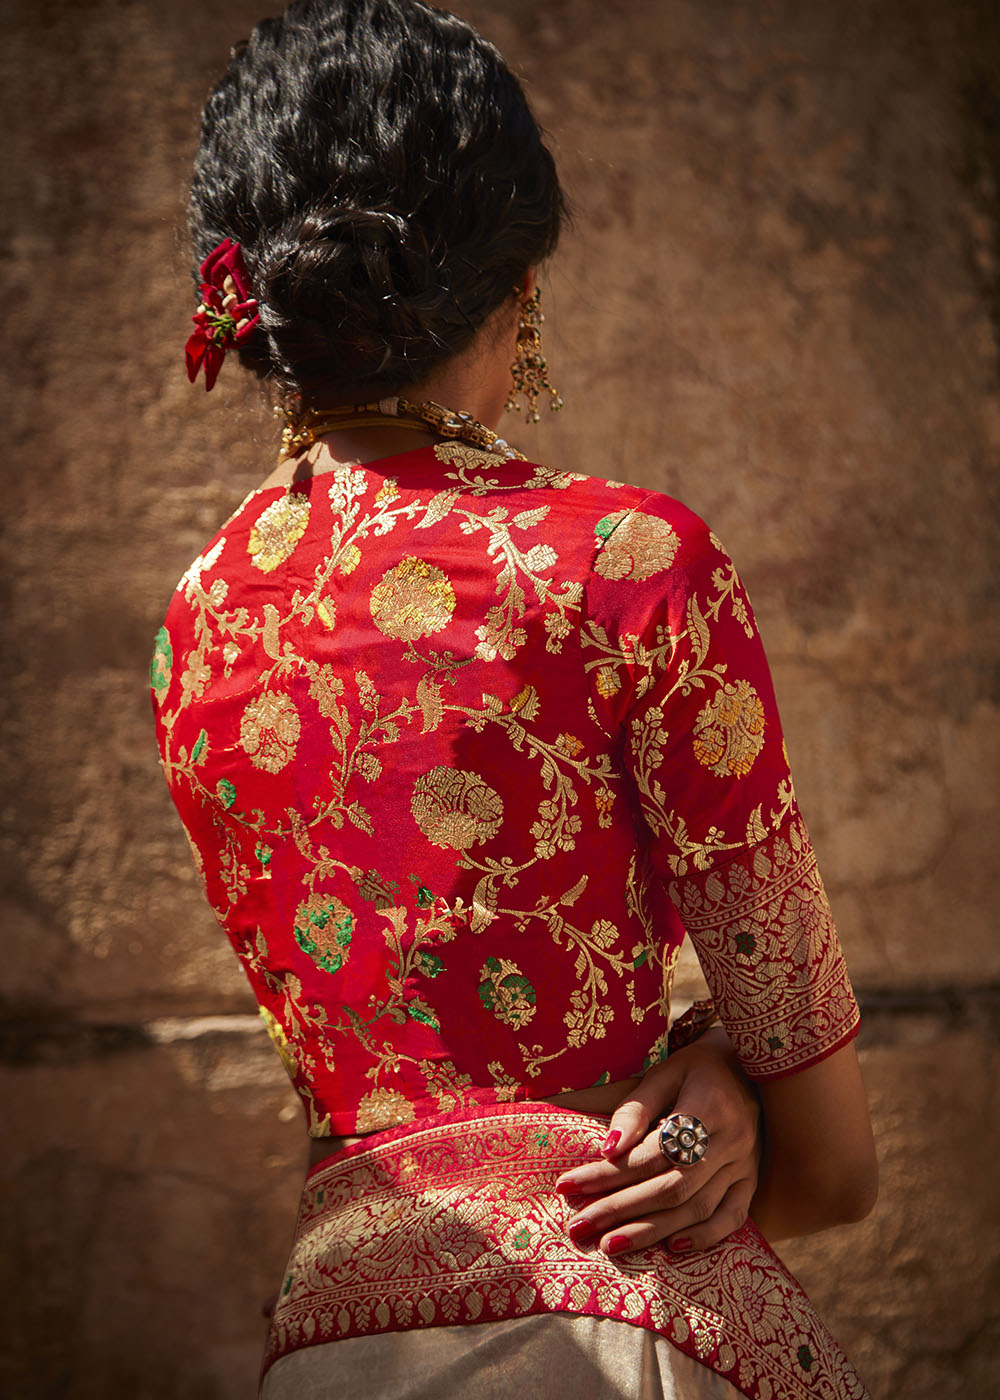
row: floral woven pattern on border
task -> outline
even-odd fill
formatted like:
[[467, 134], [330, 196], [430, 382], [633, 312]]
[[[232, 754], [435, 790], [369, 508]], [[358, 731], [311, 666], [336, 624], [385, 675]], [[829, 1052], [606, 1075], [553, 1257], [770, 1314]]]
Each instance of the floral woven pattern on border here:
[[592, 1313], [655, 1330], [755, 1400], [864, 1400], [868, 1393], [846, 1357], [814, 1312], [805, 1294], [750, 1223], [713, 1251], [677, 1257], [656, 1246], [615, 1260], [572, 1243], [564, 1227], [573, 1210], [552, 1188], [558, 1174], [597, 1154], [607, 1122], [540, 1105], [508, 1105], [427, 1119], [346, 1151], [309, 1174], [288, 1268], [272, 1325], [264, 1368], [301, 1347], [353, 1336], [439, 1325], [475, 1323], [548, 1312]]
[[757, 845], [707, 872], [698, 872], [670, 883], [670, 895], [696, 948], [720, 1014], [737, 1048], [745, 1072], [758, 1079], [779, 1077], [818, 1062], [844, 1045], [857, 1031], [859, 1015], [810, 839], [800, 816], [795, 811], [781, 829]]

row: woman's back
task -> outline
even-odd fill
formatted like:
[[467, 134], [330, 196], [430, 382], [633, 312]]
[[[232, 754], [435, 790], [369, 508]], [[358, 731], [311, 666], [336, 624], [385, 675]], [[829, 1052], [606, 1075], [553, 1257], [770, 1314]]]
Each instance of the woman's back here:
[[[242, 960], [318, 1139], [367, 1133], [356, 1143], [327, 1143], [308, 1180], [268, 1347], [267, 1397], [397, 1392], [422, 1368], [434, 1394], [483, 1394], [483, 1362], [457, 1391], [444, 1352], [451, 1323], [478, 1324], [458, 1347], [464, 1358], [516, 1321], [538, 1357], [578, 1335], [576, 1312], [593, 1313], [603, 1370], [632, 1392], [654, 1352], [659, 1375], [678, 1377], [678, 1346], [750, 1394], [861, 1395], [850, 1369], [746, 1218], [750, 1202], [774, 1231], [816, 1229], [866, 1207], [873, 1180], [867, 1115], [852, 1048], [857, 1012], [791, 782], [764, 654], [735, 570], [710, 530], [680, 504], [652, 491], [531, 466], [495, 437], [504, 407], [558, 400], [540, 349], [537, 267], [554, 250], [566, 210], [553, 162], [517, 82], [495, 50], [464, 23], [416, 0], [298, 0], [237, 47], [205, 110], [190, 207], [199, 303], [187, 349], [188, 374], [212, 386], [229, 349], [266, 383], [287, 418], [287, 465], [240, 508], [181, 582], [157, 642], [152, 678], [165, 771], [216, 910]], [[758, 1182], [757, 1106], [714, 1032], [665, 1061], [670, 975], [683, 926], [691, 935], [743, 1069], [759, 1082], [772, 1153]], [[622, 1366], [613, 1359], [633, 1325], [648, 1330]], [[427, 1371], [412, 1329], [437, 1330]], [[524, 1393], [515, 1377], [497, 1373], [498, 1394]], [[573, 1103], [513, 1105], [575, 1090]], [[561, 1395], [582, 1389], [573, 1369], [557, 1380]], [[597, 1104], [579, 1096], [597, 1084], [615, 1097]], [[726, 1131], [735, 1090], [740, 1131]]]
[[[241, 957], [318, 1135], [366, 1132], [465, 1104], [544, 1097], [638, 1074], [665, 1051], [671, 968], [684, 931], [663, 885], [689, 906], [710, 898], [712, 869], [758, 869], [728, 921], [742, 920], [743, 941], [730, 949], [712, 919], [718, 992], [759, 1022], [742, 1051], [757, 1073], [779, 1072], [850, 1034], [856, 1013], [838, 962], [819, 993], [814, 972], [832, 936], [800, 828], [794, 853], [786, 838], [796, 817], [773, 696], [756, 632], [730, 561], [701, 522], [676, 501], [635, 487], [551, 471], [458, 444], [439, 444], [358, 468], [345, 467], [251, 495], [184, 578], [166, 620], [155, 681], [163, 762], [215, 908]], [[781, 1024], [768, 1015], [766, 984], [747, 1008], [746, 988], [734, 987], [733, 957], [745, 980], [783, 968]], [[797, 965], [810, 967], [794, 1027], [789, 1024]]]

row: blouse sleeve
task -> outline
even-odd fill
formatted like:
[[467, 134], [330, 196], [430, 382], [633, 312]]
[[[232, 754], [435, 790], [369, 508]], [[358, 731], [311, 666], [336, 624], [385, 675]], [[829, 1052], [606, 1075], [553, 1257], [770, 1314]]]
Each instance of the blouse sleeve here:
[[768, 666], [750, 604], [730, 558], [702, 521], [667, 496], [653, 495], [597, 524], [598, 547], [587, 591], [583, 642], [598, 721], [622, 741], [624, 765], [634, 785], [639, 833], [694, 945], [723, 1021], [748, 1075], [760, 1081], [800, 1071], [832, 1054], [858, 1031], [858, 1011], [810, 840], [797, 806]]

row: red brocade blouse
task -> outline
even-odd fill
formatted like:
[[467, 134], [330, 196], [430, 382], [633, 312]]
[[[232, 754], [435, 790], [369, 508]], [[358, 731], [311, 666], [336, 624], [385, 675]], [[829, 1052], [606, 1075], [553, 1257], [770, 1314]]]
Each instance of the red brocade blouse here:
[[657, 492], [510, 460], [461, 444], [447, 443], [251, 494], [182, 578], [157, 639], [151, 675], [163, 767], [214, 909], [247, 971], [267, 1026], [306, 1107], [312, 1135], [366, 1132], [463, 1105], [538, 1098], [640, 1073], [665, 1052], [672, 970], [686, 929], [747, 1073], [760, 1080], [807, 1068], [853, 1036], [859, 1018], [807, 833], [797, 809], [767, 664], [748, 601], [729, 557], [701, 519]]

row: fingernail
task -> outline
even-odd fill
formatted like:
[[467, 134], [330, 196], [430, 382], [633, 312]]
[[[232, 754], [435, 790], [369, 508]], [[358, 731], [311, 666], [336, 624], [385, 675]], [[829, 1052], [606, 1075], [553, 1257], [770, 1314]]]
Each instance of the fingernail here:
[[593, 1228], [591, 1224], [588, 1220], [578, 1220], [569, 1225], [567, 1233], [573, 1242], [578, 1244], [589, 1237], [593, 1232]]
[[603, 1155], [610, 1155], [615, 1151], [621, 1138], [621, 1132], [618, 1130], [612, 1130], [609, 1134], [603, 1146], [602, 1151]]
[[693, 1241], [688, 1237], [681, 1237], [670, 1241], [669, 1247], [672, 1252], [683, 1252], [691, 1247]]
[[578, 1190], [578, 1185], [572, 1178], [558, 1180], [554, 1189], [559, 1193], [565, 1195], [575, 1194]]
[[605, 1253], [609, 1256], [624, 1252], [632, 1247], [629, 1237], [619, 1234], [615, 1234], [609, 1238], [605, 1247]]

